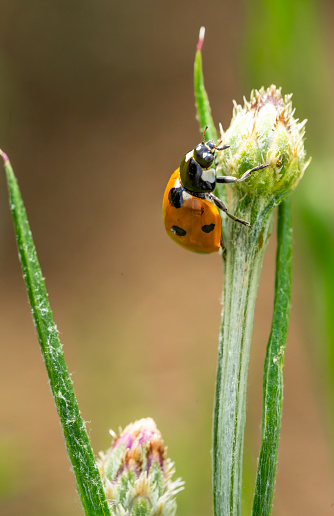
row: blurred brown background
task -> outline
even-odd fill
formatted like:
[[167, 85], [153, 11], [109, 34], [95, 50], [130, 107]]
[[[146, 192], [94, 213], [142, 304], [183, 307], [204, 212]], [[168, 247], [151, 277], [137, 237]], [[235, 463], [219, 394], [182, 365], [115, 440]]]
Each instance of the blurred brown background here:
[[[183, 155], [200, 139], [193, 98], [193, 61], [200, 25], [207, 26], [203, 52], [205, 79], [216, 123], [229, 124], [234, 97], [238, 102], [254, 87], [282, 84], [284, 93], [293, 92], [299, 118], [309, 117], [307, 149], [315, 158], [295, 196], [305, 198], [318, 183], [312, 178], [318, 152], [323, 158], [330, 147], [332, 107], [326, 108], [333, 66], [333, 45], [330, 29], [334, 11], [330, 2], [291, 2], [295, 17], [276, 20], [282, 31], [287, 29], [287, 23], [295, 23], [300, 59], [285, 54], [286, 36], [282, 41], [282, 77], [261, 62], [261, 45], [268, 46], [262, 31], [269, 30], [259, 21], [271, 4], [260, 0], [248, 4], [233, 0], [207, 2], [82, 0], [35, 1], [1, 0], [0, 29], [0, 144], [10, 157], [22, 191], [51, 302], [79, 403], [95, 452], [109, 447], [109, 431], [146, 415], [154, 418], [176, 463], [178, 475], [186, 481], [186, 490], [178, 496], [179, 515], [203, 516], [211, 514], [211, 427], [222, 282], [220, 257], [190, 254], [172, 243], [165, 234], [161, 216], [162, 195], [167, 181]], [[19, 265], [3, 173], [0, 178], [0, 280], [1, 356], [0, 513], [5, 516], [82, 515], [30, 313]], [[334, 515], [334, 498], [328, 406], [323, 389], [321, 361], [314, 348], [321, 345], [312, 322], [317, 299], [308, 288], [308, 270], [300, 235], [296, 232], [293, 306], [286, 361], [284, 411], [274, 515]], [[273, 237], [266, 258], [257, 308], [250, 370], [245, 472], [245, 507], [251, 498], [260, 435], [262, 368], [271, 317], [274, 274], [275, 244]], [[319, 53], [307, 54], [302, 37], [319, 41]], [[304, 11], [312, 23], [311, 28], [300, 17]], [[251, 63], [258, 58], [261, 75]], [[247, 38], [253, 38], [252, 57]]]

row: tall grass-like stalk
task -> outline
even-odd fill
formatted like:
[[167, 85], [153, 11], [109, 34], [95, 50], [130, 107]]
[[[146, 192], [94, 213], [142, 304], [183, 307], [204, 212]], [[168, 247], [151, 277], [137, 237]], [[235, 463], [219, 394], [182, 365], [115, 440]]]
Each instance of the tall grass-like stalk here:
[[[233, 185], [230, 190], [229, 211], [239, 218], [249, 221], [252, 225], [252, 231], [226, 218], [222, 220], [226, 244], [226, 258], [223, 262], [225, 272], [222, 319], [219, 346], [213, 428], [213, 495], [215, 516], [240, 516], [242, 479], [243, 443], [246, 412], [246, 394], [248, 367], [255, 306], [260, 275], [265, 251], [272, 229], [275, 206], [280, 204], [278, 226], [278, 242], [274, 312], [264, 369], [264, 383], [262, 437], [252, 515], [270, 516], [274, 489], [282, 405], [282, 372], [289, 316], [291, 288], [291, 223], [289, 201], [284, 199], [297, 184], [307, 165], [303, 143], [305, 122], [299, 123], [294, 119], [290, 96], [283, 96], [279, 88], [271, 87], [252, 92], [250, 101], [241, 106], [235, 103], [232, 121], [229, 129], [225, 132], [221, 129], [221, 138], [224, 144], [230, 145], [230, 150], [218, 154], [216, 166], [221, 175], [232, 175], [238, 178], [247, 170], [262, 164], [268, 164], [267, 168], [257, 171], [245, 182]], [[208, 97], [204, 85], [201, 54], [204, 32], [202, 28], [195, 60], [195, 94], [197, 111], [201, 129], [205, 126], [213, 123]], [[215, 192], [224, 202], [226, 198], [225, 189], [221, 185]], [[207, 137], [215, 137], [216, 129], [211, 129]]]

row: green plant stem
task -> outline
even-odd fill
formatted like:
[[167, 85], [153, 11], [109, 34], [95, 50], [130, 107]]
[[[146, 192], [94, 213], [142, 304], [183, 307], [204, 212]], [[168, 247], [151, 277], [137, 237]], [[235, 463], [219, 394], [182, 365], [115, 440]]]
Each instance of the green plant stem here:
[[14, 223], [15, 232], [22, 270], [42, 354], [48, 374], [50, 387], [53, 395], [65, 439], [66, 447], [72, 466], [80, 499], [86, 515], [110, 515], [101, 480], [95, 461], [83, 420], [80, 415], [77, 402], [58, 336], [57, 328], [54, 322], [43, 278], [19, 188], [10, 163], [6, 155], [0, 150], [0, 154], [4, 160], [9, 194], [10, 207]]
[[251, 338], [256, 298], [263, 259], [273, 220], [273, 201], [267, 204], [263, 198], [250, 201], [247, 197], [240, 200], [231, 207], [231, 212], [244, 219], [252, 221], [253, 229], [251, 230], [229, 220], [226, 225], [227, 233], [227, 248], [225, 268], [224, 293], [223, 308], [218, 361], [214, 415], [213, 468], [214, 494], [214, 516], [239, 516], [241, 512], [241, 498], [243, 443], [246, 409], [246, 390]]
[[252, 516], [270, 516], [274, 491], [279, 439], [282, 413], [283, 387], [283, 369], [289, 321], [292, 279], [292, 235], [291, 200], [289, 196], [280, 205], [278, 209], [277, 240], [276, 270], [275, 287], [274, 308], [271, 331], [267, 347], [264, 369], [263, 386], [262, 438], [256, 478], [256, 485], [253, 503]]

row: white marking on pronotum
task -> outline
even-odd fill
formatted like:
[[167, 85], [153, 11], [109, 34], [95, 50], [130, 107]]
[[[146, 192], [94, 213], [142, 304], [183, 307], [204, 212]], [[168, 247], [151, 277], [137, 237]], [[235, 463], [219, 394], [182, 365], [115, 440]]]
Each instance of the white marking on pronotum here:
[[188, 199], [192, 197], [191, 194], [187, 193], [189, 192], [184, 191], [182, 192], [183, 200], [184, 200]]
[[185, 157], [185, 162], [188, 162], [193, 156], [193, 150], [192, 150], [188, 152]]
[[211, 183], [214, 183], [215, 181], [215, 170], [213, 169], [209, 169], [207, 170], [203, 170], [201, 177], [203, 181], [207, 181]]
[[177, 178], [177, 180], [175, 182], [175, 187], [177, 188], [181, 186], [181, 183], [179, 178]]

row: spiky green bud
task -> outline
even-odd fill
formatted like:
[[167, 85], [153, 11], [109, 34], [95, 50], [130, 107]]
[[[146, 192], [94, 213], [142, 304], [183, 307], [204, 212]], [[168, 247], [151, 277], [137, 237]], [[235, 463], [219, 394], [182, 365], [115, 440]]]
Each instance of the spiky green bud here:
[[230, 150], [221, 152], [219, 158], [220, 172], [224, 175], [233, 175], [239, 178], [247, 170], [262, 164], [269, 164], [267, 168], [254, 172], [248, 180], [239, 183], [233, 187], [232, 195], [249, 193], [251, 195], [281, 198], [297, 185], [310, 161], [306, 161], [303, 140], [306, 120], [300, 123], [295, 119], [291, 101], [291, 95], [282, 96], [281, 90], [272, 85], [267, 90], [263, 89], [253, 91], [249, 102], [245, 100], [243, 107], [234, 103], [233, 117], [229, 129], [224, 133], [221, 128], [223, 143], [230, 145]]
[[176, 512], [176, 505], [175, 496], [177, 492], [183, 489], [183, 482], [179, 479], [172, 481], [172, 477], [175, 471], [173, 462], [166, 458], [166, 452], [161, 435], [152, 418], [145, 418], [130, 424], [122, 431], [118, 437], [111, 431], [113, 438], [111, 447], [105, 454], [101, 453], [98, 465], [112, 516], [174, 516]]

